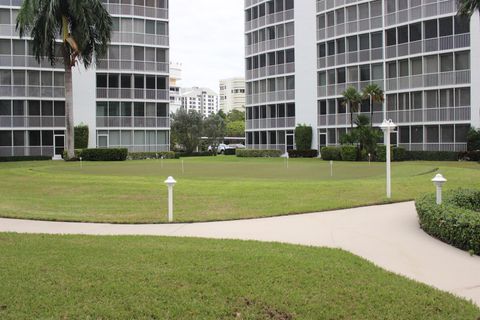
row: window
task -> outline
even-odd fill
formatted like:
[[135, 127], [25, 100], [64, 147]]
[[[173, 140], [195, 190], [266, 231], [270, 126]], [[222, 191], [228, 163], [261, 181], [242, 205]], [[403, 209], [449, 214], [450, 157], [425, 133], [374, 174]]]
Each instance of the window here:
[[28, 132], [29, 140], [29, 146], [41, 146], [41, 138], [40, 131], [30, 131]]
[[401, 26], [403, 27], [398, 27], [397, 32], [398, 30], [398, 44], [400, 44], [405, 43], [409, 41], [408, 36], [409, 38], [408, 26]]
[[351, 36], [347, 38], [348, 44], [348, 51], [350, 52], [354, 52], [358, 50], [357, 37], [358, 36]]
[[459, 89], [455, 89], [455, 106], [457, 107], [470, 106], [471, 102], [470, 92], [470, 88], [457, 88]]
[[470, 32], [470, 26], [469, 19], [466, 17], [456, 15], [454, 18], [455, 24], [455, 34], [462, 34]]
[[466, 70], [470, 69], [470, 56], [469, 52], [465, 51], [467, 52], [459, 52], [455, 53], [455, 70]]
[[405, 144], [411, 143], [410, 142], [410, 127], [399, 127], [399, 135], [400, 143]]
[[437, 20], [436, 19], [434, 20], [425, 21], [424, 23], [424, 27], [425, 39], [435, 38], [438, 37], [438, 31]]
[[42, 116], [53, 116], [53, 102], [51, 101], [42, 101], [41, 106], [41, 112]]
[[0, 116], [9, 116], [12, 114], [11, 105], [11, 101], [9, 100], [0, 100]]
[[445, 18], [439, 19], [439, 27], [440, 25], [439, 31], [440, 37], [452, 35], [453, 33], [453, 25], [452, 18], [450, 17]]
[[416, 58], [411, 60], [411, 74], [414, 75], [419, 75], [423, 73], [422, 66], [422, 59], [420, 58]]
[[12, 146], [12, 132], [10, 131], [0, 131], [0, 146]]
[[10, 15], [10, 10], [8, 9], [0, 9], [0, 24], [3, 25], [9, 25], [11, 24]]
[[360, 48], [360, 50], [365, 50], [369, 49], [370, 43], [369, 34], [363, 34], [359, 36]]
[[370, 79], [370, 65], [364, 65], [360, 66], [360, 81], [369, 81]]
[[441, 142], [448, 143], [453, 143], [454, 141], [454, 126], [452, 125], [442, 125], [440, 126], [441, 132]]
[[434, 73], [438, 72], [438, 56], [434, 55], [435, 56], [429, 56], [425, 57], [425, 73]]
[[386, 38], [387, 46], [397, 45], [396, 44], [396, 29], [394, 28], [392, 29], [388, 29], [386, 32]]
[[336, 55], [335, 54], [335, 43], [334, 41], [330, 41], [327, 43], [328, 51], [328, 56]]
[[97, 102], [96, 111], [96, 116], [99, 117], [104, 117], [108, 116], [107, 102]]
[[409, 26], [410, 32], [410, 42], [418, 41], [421, 40], [422, 36], [421, 29], [421, 23], [414, 23], [416, 24], [412, 24]]
[[146, 20], [145, 23], [145, 33], [148, 34], [154, 35], [155, 33], [155, 21], [150, 20]]
[[65, 116], [65, 102], [63, 101], [55, 101], [54, 104], [54, 115], [57, 116]]
[[427, 143], [438, 143], [439, 141], [439, 127], [437, 126], [427, 126], [426, 129], [427, 139]]
[[444, 89], [439, 91], [439, 107], [444, 108], [452, 107], [454, 106], [454, 102], [453, 89]]
[[383, 65], [381, 64], [376, 64], [372, 65], [372, 80], [380, 80], [384, 78], [383, 73]]
[[423, 93], [421, 92], [412, 92], [411, 95], [411, 108], [414, 109], [422, 109], [423, 105]]
[[411, 129], [411, 143], [423, 143], [423, 127], [421, 126], [412, 126]]
[[437, 90], [428, 90], [430, 91], [425, 91], [425, 100], [426, 98], [425, 104], [426, 108], [436, 108], [438, 107], [437, 94]]
[[453, 71], [453, 55], [451, 54], [443, 54], [445, 55], [440, 55], [440, 72], [444, 72]]
[[340, 54], [345, 52], [345, 38], [341, 38], [336, 40], [337, 54]]
[[381, 48], [383, 45], [382, 33], [381, 32], [371, 33], [371, 47], [374, 48]]
[[286, 50], [286, 63], [293, 63], [295, 60], [294, 49], [290, 49]]

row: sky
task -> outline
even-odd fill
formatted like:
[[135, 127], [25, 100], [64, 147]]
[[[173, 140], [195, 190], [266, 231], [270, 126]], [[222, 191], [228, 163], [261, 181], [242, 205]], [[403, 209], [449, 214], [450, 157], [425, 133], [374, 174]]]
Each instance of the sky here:
[[182, 63], [182, 79], [179, 84], [183, 87], [197, 86], [202, 87], [207, 87], [219, 93], [219, 79], [240, 76], [244, 76], [244, 0], [170, 0], [170, 62]]

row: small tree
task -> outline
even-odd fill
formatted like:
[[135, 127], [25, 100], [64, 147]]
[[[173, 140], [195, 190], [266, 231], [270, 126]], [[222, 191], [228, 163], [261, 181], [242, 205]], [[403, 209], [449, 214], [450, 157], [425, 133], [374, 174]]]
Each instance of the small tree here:
[[74, 127], [74, 141], [75, 149], [84, 149], [88, 148], [89, 134], [89, 127], [86, 125], [82, 124]]
[[245, 121], [245, 112], [237, 110], [232, 110], [227, 114], [226, 119], [228, 122]]
[[364, 88], [362, 92], [364, 100], [368, 100], [370, 105], [370, 122], [371, 128], [373, 125], [373, 103], [383, 103], [384, 101], [384, 91], [376, 84], [369, 84]]
[[229, 137], [244, 137], [245, 135], [245, 122], [243, 121], [235, 121], [233, 122], [228, 122], [226, 125], [226, 136]]
[[375, 154], [376, 150], [377, 143], [382, 136], [382, 132], [377, 129], [370, 126], [370, 120], [367, 116], [363, 115], [359, 115], [355, 121], [356, 127], [348, 133], [345, 134], [340, 137], [340, 141], [342, 145], [357, 145], [359, 154]]
[[179, 109], [176, 113], [172, 114], [172, 120], [171, 129], [172, 141], [184, 147], [187, 153], [193, 153], [198, 146], [200, 142], [201, 137], [203, 128], [203, 116], [199, 113], [193, 110], [187, 111], [183, 109]]
[[353, 114], [354, 112], [358, 112], [359, 105], [361, 104], [362, 100], [362, 96], [355, 87], [348, 87], [343, 93], [344, 104], [349, 108], [350, 115], [351, 129], [353, 130], [354, 121], [353, 120]]
[[207, 139], [208, 144], [212, 147], [213, 153], [215, 155], [217, 154], [216, 149], [217, 151], [218, 146], [223, 140], [225, 136], [226, 131], [226, 127], [224, 119], [220, 115], [216, 114], [212, 114], [204, 120], [203, 129], [203, 134]]
[[303, 125], [298, 125], [295, 130], [295, 138], [296, 146], [297, 150], [305, 151], [306, 150], [311, 150], [312, 143], [312, 139], [313, 131], [311, 126]]
[[467, 150], [470, 151], [475, 151], [480, 150], [480, 131], [473, 129], [475, 128], [470, 128], [467, 135]]

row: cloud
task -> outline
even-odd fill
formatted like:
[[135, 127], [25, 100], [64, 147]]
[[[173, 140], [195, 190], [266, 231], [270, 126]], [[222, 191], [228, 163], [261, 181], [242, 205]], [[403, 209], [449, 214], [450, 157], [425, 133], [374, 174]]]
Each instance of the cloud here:
[[170, 0], [170, 61], [183, 64], [181, 86], [206, 86], [218, 92], [218, 82], [221, 78], [225, 78], [244, 75], [244, 0]]

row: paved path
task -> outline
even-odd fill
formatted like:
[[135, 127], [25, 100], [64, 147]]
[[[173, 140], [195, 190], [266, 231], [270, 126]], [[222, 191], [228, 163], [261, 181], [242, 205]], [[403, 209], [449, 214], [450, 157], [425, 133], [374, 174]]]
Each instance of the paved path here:
[[419, 229], [415, 208], [413, 202], [397, 204], [300, 215], [249, 220], [190, 224], [152, 225], [120, 225], [80, 223], [46, 222], [9, 219], [0, 219], [0, 231], [28, 233], [110, 235], [153, 235], [199, 237], [227, 239], [238, 239], [283, 242], [297, 244], [341, 248], [360, 256], [386, 269], [466, 298], [472, 300], [480, 307], [480, 256], [472, 257], [468, 254], [432, 238]]

